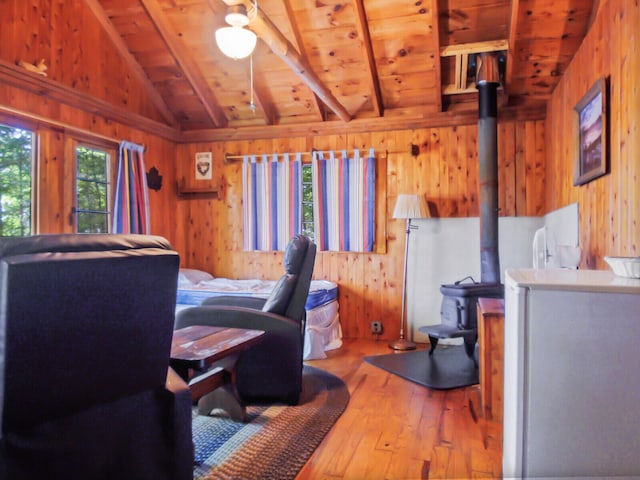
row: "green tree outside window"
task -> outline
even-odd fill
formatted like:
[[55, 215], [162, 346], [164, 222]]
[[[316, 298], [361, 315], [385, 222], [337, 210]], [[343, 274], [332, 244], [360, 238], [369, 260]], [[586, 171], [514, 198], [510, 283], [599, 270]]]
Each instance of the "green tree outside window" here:
[[32, 206], [32, 175], [33, 153], [33, 132], [8, 126], [0, 125], [0, 236], [26, 236], [31, 234]]

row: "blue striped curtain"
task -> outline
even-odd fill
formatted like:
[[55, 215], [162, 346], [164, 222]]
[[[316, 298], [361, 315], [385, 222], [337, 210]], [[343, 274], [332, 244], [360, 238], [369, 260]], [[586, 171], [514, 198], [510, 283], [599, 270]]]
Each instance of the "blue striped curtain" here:
[[314, 214], [314, 228], [318, 250], [368, 252], [373, 250], [375, 227], [374, 221], [375, 213], [375, 169], [374, 150], [370, 148], [369, 157], [361, 158], [356, 148], [353, 158], [349, 158], [345, 150], [340, 158], [336, 158], [333, 152], [329, 152], [330, 159], [325, 160], [322, 152], [314, 152], [312, 163]]
[[275, 153], [270, 162], [267, 155], [262, 155], [262, 161], [257, 161], [255, 156], [244, 156], [242, 169], [243, 179], [243, 246], [245, 251], [259, 250], [264, 251], [283, 250], [291, 238], [302, 231], [302, 169], [301, 154], [297, 153], [295, 160], [291, 161], [288, 154], [284, 154], [280, 162]]
[[133, 143], [122, 141], [119, 148], [119, 157], [112, 229], [113, 233], [129, 233], [150, 234], [149, 198], [143, 157], [144, 147]]

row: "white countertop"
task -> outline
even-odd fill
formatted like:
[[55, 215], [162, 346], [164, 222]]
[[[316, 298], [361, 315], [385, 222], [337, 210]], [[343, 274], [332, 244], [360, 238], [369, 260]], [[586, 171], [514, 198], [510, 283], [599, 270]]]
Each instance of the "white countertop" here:
[[513, 287], [528, 287], [540, 289], [603, 292], [640, 294], [640, 279], [633, 279], [614, 275], [611, 270], [587, 270], [555, 269], [506, 269], [505, 274], [505, 285]]

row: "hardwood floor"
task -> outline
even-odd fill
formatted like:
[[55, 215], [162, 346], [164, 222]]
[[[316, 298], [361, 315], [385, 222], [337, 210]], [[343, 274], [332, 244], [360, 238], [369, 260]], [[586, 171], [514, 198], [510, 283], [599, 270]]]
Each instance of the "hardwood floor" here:
[[329, 359], [308, 361], [309, 365], [326, 370], [342, 378], [349, 388], [351, 398], [347, 408], [299, 474], [297, 479], [349, 479], [360, 480], [391, 479], [484, 479], [501, 477], [502, 427], [500, 423], [481, 419], [479, 386], [475, 386], [445, 391], [431, 390], [388, 373], [363, 361], [363, 356], [391, 353], [386, 341], [346, 340], [342, 348], [328, 353]]

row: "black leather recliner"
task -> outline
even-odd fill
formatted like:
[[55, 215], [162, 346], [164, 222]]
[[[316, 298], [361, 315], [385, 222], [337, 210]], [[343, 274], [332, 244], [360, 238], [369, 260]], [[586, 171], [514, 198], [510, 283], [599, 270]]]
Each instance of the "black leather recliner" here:
[[303, 346], [306, 315], [305, 305], [309, 292], [317, 246], [304, 235], [297, 235], [291, 239], [285, 250], [284, 259], [285, 273], [277, 282], [269, 298], [265, 300], [251, 297], [228, 296], [214, 297], [203, 302], [202, 306], [192, 307], [179, 312], [176, 319], [176, 329], [194, 325], [205, 325], [264, 330], [266, 333], [262, 342], [242, 353], [236, 365], [237, 390], [244, 403], [280, 401], [289, 404], [298, 404], [302, 384]]
[[179, 256], [162, 237], [135, 235], [43, 235], [34, 237], [0, 239], [0, 477], [14, 480], [44, 478], [87, 479], [192, 479], [193, 445], [191, 435], [191, 396], [187, 386], [168, 366], [174, 319]]

